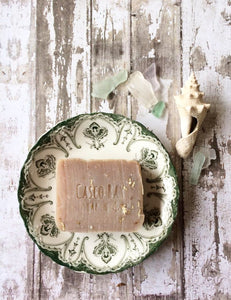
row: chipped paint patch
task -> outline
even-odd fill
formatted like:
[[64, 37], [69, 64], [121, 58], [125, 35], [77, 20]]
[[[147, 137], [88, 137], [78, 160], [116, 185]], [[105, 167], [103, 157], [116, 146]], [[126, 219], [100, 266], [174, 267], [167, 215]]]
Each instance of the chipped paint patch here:
[[216, 277], [219, 273], [219, 271], [216, 260], [214, 256], [211, 257], [207, 259], [205, 264], [203, 266], [201, 270], [202, 276], [206, 278], [212, 278]]
[[110, 99], [109, 101], [105, 100], [101, 101], [103, 100], [98, 100], [99, 102], [100, 111], [101, 111], [109, 113], [113, 113], [113, 108], [110, 108], [110, 102], [109, 104]]
[[224, 77], [227, 76], [231, 78], [231, 55], [227, 55], [229, 56], [224, 56], [221, 58], [220, 65], [216, 67], [216, 71]]
[[231, 8], [228, 7], [222, 11], [221, 14], [221, 15], [225, 21], [226, 25], [231, 25]]
[[204, 69], [207, 64], [207, 62], [205, 54], [200, 46], [199, 46], [195, 48], [191, 56], [191, 63], [194, 71], [200, 71]]
[[[144, 262], [136, 267], [135, 268], [136, 272], [134, 273], [136, 274], [134, 278], [134, 294], [138, 296], [142, 295], [142, 286], [143, 282], [147, 279], [147, 274], [144, 266]], [[146, 293], [148, 292], [147, 290]]]
[[231, 140], [228, 140], [227, 143], [227, 149], [229, 154], [231, 155]]
[[81, 60], [80, 59], [77, 63], [76, 74], [76, 92], [77, 102], [80, 104], [83, 99], [83, 64]]
[[231, 243], [227, 243], [229, 242], [223, 244], [223, 249], [224, 255], [230, 263], [231, 261]]
[[78, 54], [82, 54], [84, 52], [84, 48], [83, 48], [79, 46], [78, 46], [76, 50], [76, 51]]

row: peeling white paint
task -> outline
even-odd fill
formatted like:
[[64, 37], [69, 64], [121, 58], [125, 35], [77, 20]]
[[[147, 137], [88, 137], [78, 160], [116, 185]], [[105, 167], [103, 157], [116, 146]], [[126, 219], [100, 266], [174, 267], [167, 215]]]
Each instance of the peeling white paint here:
[[150, 50], [148, 54], [148, 58], [154, 58], [155, 56], [155, 52], [154, 48]]
[[[71, 112], [72, 116], [83, 113], [90, 112], [90, 108], [89, 104], [90, 100], [90, 68], [90, 45], [89, 41], [90, 35], [90, 24], [87, 19], [87, 12], [91, 13], [90, 12], [90, 5], [89, 1], [80, 1], [75, 7], [74, 13], [73, 32], [73, 42], [72, 40], [73, 48], [70, 81], [71, 99], [72, 97], [71, 106]], [[81, 103], [77, 103], [77, 97], [78, 89], [76, 86], [77, 82], [76, 77], [77, 72], [78, 62], [81, 62], [83, 70], [83, 97]]]
[[[46, 104], [47, 105], [46, 110], [46, 115], [47, 121], [45, 130], [49, 130], [50, 129], [55, 125], [56, 121], [56, 112], [58, 93], [58, 83], [59, 79], [58, 77], [57, 70], [55, 70], [55, 54], [54, 56], [55, 48], [55, 36], [54, 23], [54, 19], [52, 11], [52, 6], [50, 6], [49, 9], [46, 6], [46, 10], [44, 13], [44, 18], [45, 16], [47, 21], [48, 27], [48, 32], [50, 36], [48, 48], [49, 50], [49, 54], [52, 60], [52, 70], [47, 70], [51, 72], [52, 72], [52, 77], [53, 87], [49, 88], [45, 86], [47, 99]], [[57, 99], [54, 102], [53, 99]]]
[[[42, 256], [36, 246], [32, 252], [32, 243], [26, 232], [19, 214], [16, 191], [19, 177], [19, 172], [35, 134], [34, 126], [36, 117], [34, 80], [35, 66], [35, 31], [30, 27], [35, 18], [32, 13], [36, 8], [36, 1], [2, 1], [0, 13], [0, 70], [4, 72], [0, 75], [1, 149], [0, 163], [1, 177], [0, 195], [2, 204], [1, 217], [1, 250], [0, 263], [2, 267], [2, 273], [0, 277], [0, 299], [22, 299], [32, 297], [30, 288], [34, 288], [34, 298], [40, 292], [49, 294], [49, 299], [69, 299], [75, 297], [77, 291], [83, 299], [97, 298], [114, 299], [130, 299], [147, 295], [169, 297], [174, 294], [180, 295], [179, 268], [176, 264], [180, 261], [180, 252], [175, 253], [172, 248], [173, 240], [179, 245], [174, 236], [167, 240], [155, 254], [133, 269], [117, 274], [98, 277], [86, 275], [79, 277], [79, 286], [73, 286], [65, 281], [64, 267], [60, 267], [52, 263], [48, 266], [39, 264], [47, 260]], [[231, 265], [229, 253], [225, 246], [231, 244], [230, 234], [231, 230], [230, 209], [231, 156], [227, 144], [231, 141], [230, 124], [231, 109], [230, 104], [231, 79], [228, 75], [218, 73], [217, 69], [223, 57], [230, 55], [231, 29], [222, 13], [231, 14], [226, 0], [216, 1], [192, 1], [182, 0], [183, 54], [183, 79], [186, 80], [191, 71], [190, 56], [199, 45], [206, 57], [207, 65], [196, 74], [201, 85], [201, 90], [205, 92], [205, 100], [212, 105], [196, 145], [209, 145], [216, 132], [220, 164], [226, 178], [215, 172], [214, 163], [202, 173], [198, 186], [193, 187], [188, 184], [188, 176], [192, 163], [190, 158], [184, 162], [183, 182], [184, 186], [184, 224], [185, 244], [184, 253], [185, 299], [229, 299], [231, 292], [230, 282], [231, 274]], [[90, 1], [77, 1], [75, 6], [73, 28], [72, 59], [67, 76], [67, 91], [71, 98], [70, 116], [90, 111], [90, 71], [91, 67], [90, 28]], [[130, 15], [130, 1], [93, 1], [93, 32], [108, 44], [112, 39], [112, 27], [115, 34], [122, 33], [121, 38], [125, 44], [123, 55], [116, 59], [113, 66], [110, 58], [101, 57], [100, 65], [93, 66], [93, 79], [111, 72], [116, 73], [121, 67], [130, 69], [130, 29], [129, 25]], [[172, 16], [168, 5], [180, 5], [181, 1], [142, 0], [142, 7], [139, 1], [133, 1], [132, 11], [138, 15], [131, 18], [143, 17], [151, 21], [148, 30], [150, 42], [159, 42], [157, 34], [162, 26], [168, 26], [168, 36], [179, 17], [177, 12]], [[55, 47], [54, 17], [51, 9], [46, 8], [44, 13], [48, 22], [50, 39], [49, 46], [49, 53], [53, 61], [53, 68], [52, 72], [53, 88], [44, 87], [47, 100], [45, 129], [52, 127], [56, 122], [59, 73], [54, 69], [55, 61], [54, 53]], [[156, 133], [169, 152], [172, 148], [171, 143], [166, 134], [168, 107], [163, 118], [157, 119], [140, 104], [137, 119]], [[78, 62], [83, 62], [83, 101], [77, 104], [76, 71]], [[162, 91], [158, 99], [167, 102], [172, 81], [161, 77]], [[132, 112], [133, 100], [130, 96], [123, 95], [127, 109], [126, 113], [129, 117]], [[100, 110], [113, 113], [108, 101], [101, 101]], [[154, 48], [141, 55], [142, 59], [153, 58], [156, 54]], [[169, 24], [163, 24], [163, 6], [170, 20]], [[77, 274], [70, 271], [69, 275], [73, 280]], [[62, 296], [63, 289], [67, 289], [66, 296]], [[127, 286], [117, 287], [123, 281]], [[44, 292], [40, 290], [40, 282], [44, 288]], [[214, 240], [216, 234], [219, 241]], [[32, 274], [32, 260], [34, 269]]]
[[159, 28], [161, 22], [162, 14], [162, 10], [163, 2], [160, 0], [156, 0], [155, 3], [155, 8], [154, 8], [152, 0], [150, 0], [145, 4], [145, 8], [144, 10], [147, 18], [150, 18], [152, 21], [154, 26], [149, 26], [149, 31], [150, 39], [153, 40], [156, 36], [156, 34]]
[[[128, 17], [128, 13], [129, 12], [124, 9], [124, 4], [128, 4], [126, 0], [117, 0], [112, 2], [106, 1], [101, 1], [100, 4], [100, 8], [98, 11], [94, 10], [93, 19], [95, 33], [98, 34], [101, 39], [107, 39], [111, 38], [112, 29], [113, 31], [114, 29], [114, 34], [116, 34], [121, 30], [121, 26], [126, 28], [126, 26], [123, 26], [123, 23], [126, 23]], [[112, 13], [116, 10], [116, 14]], [[100, 0], [94, 2], [96, 2], [96, 3]], [[118, 4], [121, 3], [121, 5]]]
[[114, 109], [110, 109], [109, 107], [109, 103], [108, 100], [103, 100], [100, 105], [100, 111], [108, 113], [113, 113], [114, 111]]
[[[200, 133], [197, 140], [197, 145], [206, 146], [214, 140], [214, 133], [216, 133], [218, 151], [221, 162], [221, 166], [216, 168], [217, 175], [213, 166], [215, 162], [208, 168], [206, 174], [202, 173], [198, 186], [194, 187], [190, 186], [186, 179], [184, 184], [185, 234], [185, 282], [187, 287], [186, 294], [186, 299], [204, 298], [208, 299], [214, 297], [222, 299], [231, 294], [230, 283], [231, 262], [224, 257], [223, 249], [223, 245], [231, 241], [228, 233], [231, 229], [230, 217], [227, 213], [230, 207], [229, 195], [231, 189], [230, 185], [231, 179], [231, 156], [225, 151], [227, 142], [230, 138], [230, 128], [229, 124], [231, 110], [230, 105], [230, 95], [231, 79], [227, 76], [222, 76], [216, 72], [222, 57], [230, 55], [231, 35], [231, 27], [226, 25], [221, 13], [227, 6], [225, 0], [216, 2], [216, 8], [213, 4], [209, 5], [204, 1], [200, 3], [193, 1], [190, 4], [183, 0], [182, 16], [185, 21], [183, 27], [183, 69], [184, 79], [186, 79], [191, 70], [189, 62], [189, 56], [197, 46], [200, 46], [206, 58], [207, 64], [201, 71], [197, 72], [198, 80], [201, 85], [201, 89], [205, 94], [206, 101], [211, 104], [211, 108], [205, 120], [204, 129]], [[187, 160], [185, 164], [185, 170], [189, 170], [191, 166], [191, 161]], [[223, 168], [225, 173], [225, 178], [222, 177], [219, 168]], [[188, 178], [188, 172], [185, 171], [185, 178]]]
[[[1, 97], [0, 96], [1, 117], [0, 126], [1, 134], [0, 149], [1, 147], [0, 166], [1, 179], [0, 194], [2, 208], [0, 212], [1, 216], [1, 240], [0, 244], [1, 248], [0, 262], [2, 273], [0, 277], [0, 299], [10, 299], [12, 294], [14, 298], [21, 299], [26, 290], [26, 284], [25, 277], [30, 276], [26, 267], [27, 261], [27, 234], [18, 211], [17, 190], [20, 168], [26, 156], [31, 123], [30, 117], [31, 101], [30, 85], [31, 75], [25, 67], [35, 62], [29, 60], [28, 54], [30, 47], [30, 15], [33, 3], [32, 1], [23, 6], [20, 3], [12, 2], [7, 5], [2, 4], [0, 12], [0, 65], [6, 65], [10, 70], [8, 81], [0, 83]], [[17, 69], [17, 74], [14, 73]]]

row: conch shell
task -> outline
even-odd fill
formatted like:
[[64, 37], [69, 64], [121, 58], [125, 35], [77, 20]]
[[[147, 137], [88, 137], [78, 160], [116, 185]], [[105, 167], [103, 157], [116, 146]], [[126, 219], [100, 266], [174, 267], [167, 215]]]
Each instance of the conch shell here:
[[[194, 73], [192, 73], [189, 79], [181, 90], [182, 90], [182, 94], [174, 97], [176, 102], [180, 117], [182, 138], [176, 143], [176, 149], [179, 155], [183, 158], [187, 158], [192, 150], [194, 146], [197, 136], [199, 130], [210, 106], [210, 104], [205, 104], [202, 100], [204, 93], [199, 91], [199, 85], [196, 78]], [[196, 126], [193, 128], [191, 127]]]

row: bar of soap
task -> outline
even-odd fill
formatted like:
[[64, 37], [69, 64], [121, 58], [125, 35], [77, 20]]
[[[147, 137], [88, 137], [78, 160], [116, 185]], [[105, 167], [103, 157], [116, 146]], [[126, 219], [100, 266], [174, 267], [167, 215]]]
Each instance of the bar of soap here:
[[143, 188], [140, 164], [136, 161], [116, 160], [86, 160], [74, 158], [72, 159], [64, 159], [58, 160], [56, 168], [56, 224], [59, 229], [63, 231], [78, 232], [99, 232], [108, 231], [131, 232], [137, 231], [142, 225], [144, 220], [143, 207]]

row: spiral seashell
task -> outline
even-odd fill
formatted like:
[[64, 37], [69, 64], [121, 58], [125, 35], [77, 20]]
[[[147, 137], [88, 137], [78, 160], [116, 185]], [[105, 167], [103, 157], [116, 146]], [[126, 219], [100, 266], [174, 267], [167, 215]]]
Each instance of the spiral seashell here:
[[198, 83], [194, 73], [192, 73], [189, 79], [181, 90], [182, 91], [181, 95], [174, 96], [180, 117], [182, 138], [176, 143], [176, 149], [179, 155], [183, 158], [187, 158], [191, 152], [193, 148], [199, 131], [202, 125], [204, 119], [211, 104], [205, 104], [202, 100], [204, 93], [199, 90], [200, 85]]

